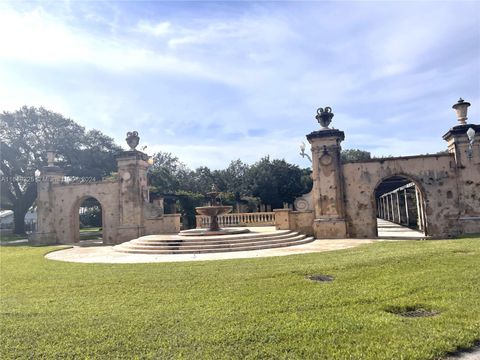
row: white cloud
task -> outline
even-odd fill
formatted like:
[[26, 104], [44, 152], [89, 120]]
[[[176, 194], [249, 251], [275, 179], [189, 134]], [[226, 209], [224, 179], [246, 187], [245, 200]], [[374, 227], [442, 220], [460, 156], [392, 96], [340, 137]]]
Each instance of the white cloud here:
[[107, 36], [99, 37], [79, 29], [71, 28], [60, 19], [48, 13], [40, 7], [30, 11], [20, 12], [9, 9], [4, 9], [0, 13], [0, 39], [2, 43], [0, 50], [0, 60], [11, 60], [29, 63], [56, 66], [78, 66], [93, 65], [111, 71], [125, 71], [129, 70], [152, 71], [161, 71], [172, 73], [187, 74], [202, 77], [208, 77], [208, 72], [200, 65], [190, 60], [184, 61], [170, 55], [163, 54], [148, 48], [138, 47], [126, 41], [120, 40]]
[[3, 71], [0, 65], [0, 111], [14, 111], [25, 105], [38, 107], [42, 106], [48, 109], [64, 114], [68, 114], [72, 109], [67, 98], [62, 93], [45, 91], [42, 88], [32, 85], [28, 78], [22, 77], [19, 78], [12, 73], [7, 71]]
[[[92, 4], [84, 18], [98, 25], [95, 31], [80, 21], [74, 21], [76, 3], [72, 3], [68, 19], [46, 7], [28, 6], [22, 10], [6, 7], [0, 11], [0, 108], [26, 103], [44, 105], [89, 126], [98, 127], [123, 143], [124, 133], [135, 126], [151, 149], [171, 151], [192, 167], [204, 165], [220, 168], [236, 157], [252, 163], [267, 154], [307, 165], [298, 155], [298, 146], [304, 135], [319, 128], [314, 118], [316, 107], [331, 105], [335, 113], [332, 125], [346, 132], [345, 148], [367, 148], [378, 155], [387, 154], [397, 155], [431, 151], [444, 145], [436, 129], [432, 138], [425, 129], [443, 127], [439, 120], [458, 96], [478, 102], [478, 62], [460, 51], [454, 55], [462, 65], [448, 66], [446, 61], [452, 59], [449, 46], [456, 45], [461, 50], [478, 48], [478, 43], [466, 40], [464, 29], [479, 19], [468, 15], [460, 25], [449, 12], [453, 6], [441, 5], [411, 14], [418, 4], [386, 4], [302, 3], [295, 7], [283, 3], [241, 4], [242, 12], [235, 10], [212, 14], [217, 7], [199, 2], [202, 12], [192, 12], [192, 17], [183, 16], [190, 10], [180, 5], [169, 5], [169, 12], [150, 11], [147, 19], [121, 3], [115, 3], [116, 14], [98, 12]], [[413, 129], [404, 141], [396, 141], [396, 129]], [[249, 130], [265, 135], [248, 137]], [[208, 127], [218, 125], [215, 133], [208, 133]], [[164, 3], [154, 3], [151, 7], [162, 7]], [[472, 106], [471, 113], [474, 119], [476, 109]], [[32, 69], [27, 75], [21, 72], [26, 69]]]
[[197, 143], [173, 144], [167, 142], [159, 145], [146, 142], [149, 155], [159, 151], [173, 153], [183, 162], [192, 169], [202, 166], [207, 166], [213, 169], [218, 169], [225, 168], [231, 161], [239, 158], [243, 161], [251, 164], [261, 159], [261, 157], [269, 155], [273, 158], [286, 158], [286, 161], [302, 163], [302, 166], [310, 166], [303, 162], [299, 154], [299, 146], [301, 139], [294, 139], [287, 137], [269, 134], [267, 138], [258, 139], [252, 138], [247, 138], [237, 141], [232, 141], [206, 145], [200, 141]]
[[166, 35], [167, 34], [171, 31], [171, 23], [167, 21], [154, 24], [151, 23], [143, 20], [141, 20], [137, 25], [137, 26], [135, 30], [139, 32], [155, 36], [157, 37]]

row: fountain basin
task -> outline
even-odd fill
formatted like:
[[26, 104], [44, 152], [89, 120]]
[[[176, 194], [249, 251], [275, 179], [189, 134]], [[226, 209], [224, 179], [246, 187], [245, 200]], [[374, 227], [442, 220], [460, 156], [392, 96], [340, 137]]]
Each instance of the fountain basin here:
[[204, 206], [202, 207], [196, 207], [195, 209], [198, 214], [208, 216], [217, 216], [221, 215], [226, 214], [232, 211], [233, 207], [231, 206]]
[[219, 227], [218, 222], [218, 216], [231, 212], [233, 208], [232, 206], [213, 205], [209, 206], [197, 207], [195, 208], [196, 212], [201, 215], [208, 216], [211, 218], [211, 223], [210, 228], [206, 229], [194, 229], [181, 231], [179, 234], [181, 236], [206, 236], [225, 235], [240, 234], [249, 232], [249, 230], [244, 228], [231, 228], [227, 229]]

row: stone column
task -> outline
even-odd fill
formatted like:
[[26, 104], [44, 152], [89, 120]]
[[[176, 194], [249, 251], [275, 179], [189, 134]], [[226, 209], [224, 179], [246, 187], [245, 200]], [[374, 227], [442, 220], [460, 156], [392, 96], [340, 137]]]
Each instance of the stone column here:
[[395, 212], [396, 203], [392, 192], [390, 195], [391, 204], [392, 220], [394, 222], [396, 222], [396, 210]]
[[388, 220], [388, 204], [387, 199], [384, 195], [383, 199], [384, 201], [384, 220]]
[[[467, 124], [466, 109], [463, 118], [459, 116], [460, 125], [455, 126], [448, 131], [442, 138], [448, 142], [448, 151], [454, 155], [456, 177], [458, 192], [458, 224], [460, 233], [476, 233], [480, 232], [480, 203], [479, 199], [480, 177], [480, 125], [476, 124]], [[462, 103], [460, 102], [454, 106]]]
[[408, 203], [407, 188], [405, 188], [404, 191], [405, 210], [406, 218], [406, 226], [409, 226], [409, 210]]
[[395, 191], [395, 194], [397, 205], [398, 222], [401, 226], [402, 222], [402, 215], [400, 211], [400, 196], [398, 195], [398, 191], [399, 190]]
[[386, 214], [386, 207], [385, 198], [383, 197], [381, 197], [382, 207], [382, 219], [384, 219], [385, 220], [387, 215]]
[[417, 225], [419, 230], [422, 231], [423, 231], [423, 211], [421, 201], [421, 195], [420, 195], [418, 190], [416, 186], [415, 189], [416, 202], [417, 210]]
[[383, 217], [381, 217], [385, 220], [387, 220], [387, 206], [386, 199], [383, 195], [382, 199], [383, 205]]
[[148, 156], [145, 153], [135, 150], [126, 151], [117, 156], [119, 189], [119, 223], [117, 241], [122, 242], [145, 235], [144, 220], [144, 203], [149, 201], [149, 195], [147, 181]]
[[64, 171], [59, 167], [54, 165], [55, 152], [52, 150], [47, 151], [48, 165], [44, 167], [40, 170], [40, 176], [36, 178], [37, 184], [37, 197], [36, 201], [37, 211], [37, 222], [36, 231], [29, 236], [29, 243], [37, 245], [43, 245], [56, 244], [58, 240], [55, 226], [54, 199], [53, 185], [61, 182], [64, 177]]
[[277, 230], [286, 230], [291, 229], [292, 223], [291, 225], [290, 217], [292, 210], [288, 209], [274, 209], [273, 211], [275, 214], [275, 226]]
[[390, 210], [390, 201], [388, 196], [389, 195], [385, 196], [385, 201], [387, 216], [385, 219], [386, 220], [391, 221]]
[[380, 199], [382, 203], [382, 219], [385, 220], [386, 220], [387, 216], [385, 205], [385, 199], [384, 197], [380, 197]]
[[314, 210], [315, 218], [313, 226], [314, 234], [317, 239], [338, 238], [343, 238], [348, 237], [347, 227], [345, 218], [344, 187], [343, 170], [340, 160], [341, 143], [344, 139], [344, 132], [335, 129], [323, 128], [322, 130], [313, 132], [307, 135], [308, 140], [311, 145], [312, 154], [313, 186], [312, 190], [314, 203]]

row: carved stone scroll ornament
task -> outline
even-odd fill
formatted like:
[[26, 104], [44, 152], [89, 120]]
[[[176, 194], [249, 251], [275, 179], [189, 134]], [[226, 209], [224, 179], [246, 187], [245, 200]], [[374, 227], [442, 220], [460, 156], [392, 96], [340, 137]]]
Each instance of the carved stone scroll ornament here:
[[313, 210], [313, 194], [314, 193], [310, 192], [308, 193], [303, 195], [295, 199], [294, 204], [295, 210], [302, 212], [305, 211], [309, 211]]

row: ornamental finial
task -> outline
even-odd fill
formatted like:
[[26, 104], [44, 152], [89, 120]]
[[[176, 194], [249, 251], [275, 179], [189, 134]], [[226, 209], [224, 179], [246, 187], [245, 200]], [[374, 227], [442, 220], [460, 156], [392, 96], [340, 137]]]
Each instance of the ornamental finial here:
[[321, 130], [329, 130], [328, 126], [331, 122], [334, 115], [332, 112], [332, 108], [328, 106], [324, 108], [318, 108], [316, 117], [315, 117], [321, 126]]
[[46, 153], [47, 153], [47, 166], [52, 167], [54, 166], [55, 156], [56, 158], [56, 152], [53, 147], [49, 147]]
[[457, 103], [452, 106], [452, 107], [455, 111], [457, 116], [457, 120], [459, 121], [461, 125], [465, 125], [467, 124], [466, 120], [469, 118], [467, 116], [468, 112], [468, 108], [471, 104], [460, 98]]
[[136, 131], [132, 131], [134, 132], [128, 132], [127, 134], [126, 141], [132, 151], [134, 151], [137, 146], [138, 146], [140, 137], [139, 139], [138, 132]]

